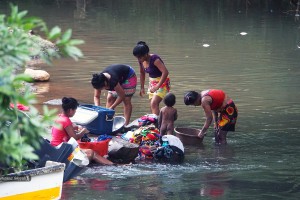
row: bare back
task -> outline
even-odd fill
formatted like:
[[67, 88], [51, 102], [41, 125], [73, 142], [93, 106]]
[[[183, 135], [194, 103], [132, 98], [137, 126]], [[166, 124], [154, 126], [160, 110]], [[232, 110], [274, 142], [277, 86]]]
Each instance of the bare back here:
[[174, 107], [170, 107], [164, 106], [166, 107], [161, 108], [159, 116], [159, 120], [160, 130], [161, 135], [169, 134], [173, 134], [174, 128], [174, 123], [177, 119], [177, 109], [173, 108]]

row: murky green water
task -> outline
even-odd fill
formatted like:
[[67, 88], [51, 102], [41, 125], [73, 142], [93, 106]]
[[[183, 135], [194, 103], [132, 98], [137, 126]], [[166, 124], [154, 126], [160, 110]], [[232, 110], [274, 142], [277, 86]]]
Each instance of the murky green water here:
[[[189, 127], [202, 127], [204, 114], [200, 108], [186, 107], [182, 100], [185, 91], [212, 88], [224, 89], [234, 100], [240, 110], [236, 133], [229, 133], [227, 147], [217, 147], [213, 144], [212, 129], [200, 147], [186, 147], [186, 156], [184, 164], [176, 166], [148, 163], [143, 163], [117, 167], [97, 166], [90, 168], [75, 180], [63, 186], [63, 199], [242, 199], [298, 199], [300, 195], [300, 160], [298, 156], [300, 137], [299, 123], [300, 119], [299, 91], [300, 33], [300, 24], [292, 17], [276, 12], [270, 13], [268, 9], [246, 11], [242, 3], [233, 6], [223, 5], [221, 1], [164, 1], [152, 0], [104, 1], [83, 1], [77, 5], [71, 1], [57, 1], [46, 5], [40, 1], [30, 1], [30, 3], [19, 3], [20, 7], [29, 10], [31, 14], [42, 17], [51, 26], [58, 25], [65, 29], [72, 28], [74, 36], [87, 42], [81, 47], [86, 57], [78, 62], [67, 60], [57, 61], [54, 66], [42, 67], [52, 75], [49, 83], [35, 83], [38, 90], [39, 108], [46, 100], [59, 99], [65, 96], [72, 96], [85, 103], [93, 103], [93, 91], [89, 81], [92, 73], [100, 71], [108, 65], [115, 63], [124, 63], [132, 65], [138, 71], [137, 61], [132, 55], [132, 50], [138, 40], [144, 40], [149, 44], [151, 52], [160, 54], [170, 72], [172, 91], [177, 97], [178, 120], [175, 125]], [[137, 118], [149, 112], [148, 99], [139, 97], [137, 93], [133, 98], [134, 109], [132, 119]], [[119, 107], [116, 112], [121, 115], [123, 109]], [[240, 35], [244, 31], [248, 35]], [[1, 5], [0, 10], [6, 10]]]

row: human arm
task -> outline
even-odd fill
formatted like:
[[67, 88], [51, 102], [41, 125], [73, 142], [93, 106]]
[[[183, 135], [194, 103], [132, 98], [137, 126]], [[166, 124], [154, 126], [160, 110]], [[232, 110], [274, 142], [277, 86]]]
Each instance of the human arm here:
[[76, 133], [74, 129], [72, 124], [70, 125], [66, 127], [65, 126], [65, 130], [69, 136], [70, 137], [72, 137], [76, 140], [80, 139], [84, 134], [89, 133], [89, 132], [86, 128], [82, 128], [76, 135]]
[[203, 97], [201, 101], [201, 105], [204, 111], [206, 118], [205, 122], [201, 130], [199, 135], [203, 137], [206, 133], [209, 127], [210, 126], [213, 119], [213, 116], [212, 111], [210, 107], [211, 99], [210, 97], [206, 96], [207, 97]]
[[176, 121], [178, 117], [177, 110], [176, 108], [175, 110], [174, 117], [174, 121]]
[[96, 106], [100, 106], [100, 102], [101, 90], [97, 89], [94, 89], [94, 103]]
[[154, 61], [154, 65], [160, 70], [162, 74], [160, 80], [157, 85], [153, 86], [155, 87], [150, 88], [150, 92], [152, 92], [152, 93], [158, 90], [161, 86], [166, 80], [169, 74], [169, 73], [166, 67], [163, 62], [159, 59], [157, 59]]
[[115, 91], [117, 92], [118, 96], [115, 102], [111, 105], [110, 109], [115, 109], [125, 98], [125, 92], [124, 90], [118, 82], [117, 84], [114, 88]]
[[140, 88], [141, 86], [140, 92], [140, 96], [143, 96], [145, 93], [145, 87], [144, 89], [145, 81], [145, 72], [143, 67], [141, 65], [140, 68]]
[[216, 111], [212, 111], [213, 115], [214, 123], [214, 129], [217, 129], [218, 127], [218, 112]]
[[162, 121], [162, 111], [161, 109], [158, 117], [158, 128], [160, 129]]

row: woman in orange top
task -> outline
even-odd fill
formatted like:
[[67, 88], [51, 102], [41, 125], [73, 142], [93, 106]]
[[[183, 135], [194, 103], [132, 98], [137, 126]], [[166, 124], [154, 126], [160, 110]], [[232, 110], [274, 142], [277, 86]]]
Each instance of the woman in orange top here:
[[184, 104], [189, 105], [199, 106], [201, 105], [205, 113], [206, 119], [204, 124], [198, 136], [198, 137], [203, 138], [206, 134], [206, 132], [214, 118], [215, 140], [216, 144], [225, 144], [227, 143], [226, 139], [228, 131], [235, 131], [235, 126], [238, 114], [238, 111], [232, 99], [222, 90], [212, 89], [208, 90], [204, 90], [199, 93], [194, 91], [190, 91], [185, 94], [184, 99]]

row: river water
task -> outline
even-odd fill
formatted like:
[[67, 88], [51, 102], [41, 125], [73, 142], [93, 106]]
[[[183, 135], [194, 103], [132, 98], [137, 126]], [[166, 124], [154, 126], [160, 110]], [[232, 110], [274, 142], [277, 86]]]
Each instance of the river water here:
[[[221, 147], [214, 145], [212, 127], [200, 146], [185, 146], [185, 162], [180, 165], [172, 165], [141, 162], [127, 166], [94, 166], [63, 186], [62, 199], [300, 199], [300, 160], [298, 156], [300, 137], [299, 123], [300, 117], [299, 93], [300, 25], [293, 15], [282, 14], [282, 10], [266, 6], [261, 9], [252, 9], [246, 6], [240, 0], [235, 6], [224, 3], [229, 1], [206, 1], [138, 0], [120, 1], [102, 0], [98, 1], [37, 1], [19, 2], [19, 8], [29, 10], [30, 14], [43, 18], [49, 26], [58, 25], [64, 29], [72, 28], [74, 37], [86, 41], [81, 47], [85, 57], [77, 62], [67, 59], [56, 61], [53, 66], [41, 67], [50, 73], [52, 79], [46, 83], [36, 83], [39, 109], [47, 100], [60, 99], [64, 96], [72, 96], [84, 103], [93, 103], [93, 90], [90, 84], [91, 74], [100, 71], [109, 64], [122, 63], [132, 65], [139, 74], [137, 61], [132, 55], [132, 50], [138, 40], [144, 40], [149, 44], [151, 52], [161, 56], [170, 72], [172, 91], [177, 97], [176, 107], [179, 115], [176, 126], [201, 128], [204, 121], [204, 114], [200, 107], [186, 107], [183, 102], [183, 94], [188, 90], [199, 90], [211, 88], [224, 89], [235, 102], [239, 110], [239, 116], [235, 133], [229, 133], [227, 146]], [[148, 99], [139, 97], [138, 92], [132, 99], [134, 107], [132, 120], [149, 112]], [[122, 115], [122, 109], [120, 105], [116, 111], [116, 115]], [[7, 4], [2, 4], [0, 11], [7, 11]]]

